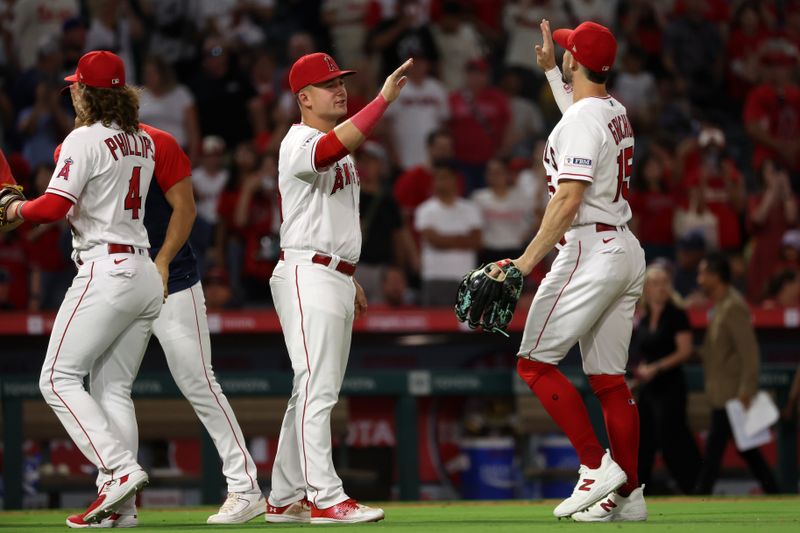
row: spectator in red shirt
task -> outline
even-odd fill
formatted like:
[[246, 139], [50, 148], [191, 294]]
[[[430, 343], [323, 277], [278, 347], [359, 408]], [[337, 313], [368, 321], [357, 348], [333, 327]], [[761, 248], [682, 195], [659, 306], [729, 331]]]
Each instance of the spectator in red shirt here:
[[454, 91], [450, 96], [450, 128], [454, 141], [455, 156], [466, 179], [467, 193], [486, 185], [483, 179], [487, 161], [499, 153], [500, 149], [507, 146], [507, 137], [511, 120], [508, 98], [502, 91], [489, 85], [490, 78], [489, 63], [484, 59], [477, 59], [469, 62], [466, 67], [467, 75], [466, 85], [462, 90]]
[[726, 142], [724, 133], [719, 129], [711, 125], [705, 125], [696, 138], [696, 149], [690, 150], [684, 165], [684, 185], [689, 194], [700, 192], [699, 197], [703, 198], [707, 208], [717, 220], [718, 242], [720, 249], [728, 251], [738, 250], [742, 244], [739, 216], [743, 213], [745, 205], [745, 191], [743, 177], [737, 169], [733, 160], [726, 152]]
[[739, 8], [734, 16], [731, 34], [727, 44], [727, 70], [726, 74], [728, 95], [732, 101], [740, 104], [758, 81], [759, 65], [759, 50], [764, 41], [770, 36], [770, 32], [766, 26], [755, 3], [745, 2]]
[[239, 301], [245, 300], [249, 303], [267, 303], [270, 299], [268, 285], [263, 282], [271, 273], [277, 253], [272, 244], [273, 225], [277, 179], [277, 157], [273, 154], [266, 154], [262, 162], [251, 145], [243, 144], [237, 148], [235, 178], [221, 195], [218, 208], [220, 218], [218, 222], [219, 242], [224, 244], [224, 254], [231, 281], [235, 299]]
[[779, 256], [782, 244], [782, 237], [787, 230], [798, 222], [798, 207], [796, 198], [791, 189], [788, 172], [784, 168], [767, 159], [762, 166], [758, 178], [760, 190], [748, 199], [748, 214], [747, 219], [749, 232], [752, 237], [752, 249], [747, 274], [747, 297], [752, 302], [760, 301], [766, 282], [772, 274], [776, 260]]
[[[61, 220], [50, 224], [38, 225], [27, 230], [24, 235], [24, 242], [29, 265], [30, 277], [30, 299], [28, 305], [28, 311], [54, 310], [58, 309], [71, 283], [75, 273], [73, 265], [68, 259], [70, 247], [69, 234], [66, 221]], [[36, 196], [43, 194], [51, 178], [54, 168], [52, 164], [38, 166], [34, 173], [34, 190], [39, 192]]]
[[792, 81], [798, 58], [798, 49], [786, 39], [769, 39], [762, 47], [762, 62], [764, 66], [762, 70], [763, 83], [750, 91], [745, 102], [743, 117], [748, 133], [755, 143], [752, 165], [756, 169], [760, 169], [766, 159], [772, 159], [786, 166], [792, 174], [800, 173], [800, 87]]
[[659, 257], [674, 258], [674, 245], [673, 220], [676, 200], [671, 188], [671, 162], [666, 151], [658, 152], [651, 150], [639, 163], [635, 188], [632, 192], [630, 202], [633, 213], [631, 228], [640, 240], [648, 261]]
[[[438, 161], [447, 161], [453, 159], [453, 139], [449, 131], [442, 129], [434, 131], [428, 135], [426, 143], [427, 147], [427, 159], [426, 163], [409, 169], [398, 176], [393, 187], [393, 195], [401, 210], [404, 220], [410, 227], [414, 227], [413, 221], [414, 212], [418, 206], [433, 195], [433, 188], [434, 178], [432, 169]], [[463, 185], [459, 189], [463, 195]]]
[[623, 40], [629, 44], [630, 48], [642, 50], [646, 58], [646, 70], [651, 71], [659, 71], [663, 70], [661, 54], [663, 49], [664, 29], [667, 23], [666, 17], [650, 2], [633, 1], [629, 2], [620, 2], [617, 13], [617, 18], [619, 26], [619, 30], [624, 36]]

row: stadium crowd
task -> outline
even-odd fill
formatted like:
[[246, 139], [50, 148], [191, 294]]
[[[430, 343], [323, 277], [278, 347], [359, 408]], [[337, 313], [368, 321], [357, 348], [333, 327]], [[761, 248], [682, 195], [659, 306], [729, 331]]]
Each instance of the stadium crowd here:
[[[73, 113], [63, 80], [86, 50], [109, 49], [123, 57], [130, 81], [141, 86], [141, 121], [171, 132], [191, 157], [198, 215], [191, 241], [201, 265], [210, 308], [270, 305], [267, 278], [277, 259], [280, 206], [277, 190], [277, 148], [289, 125], [298, 120], [298, 110], [287, 82], [288, 68], [300, 55], [321, 50], [330, 52], [341, 66], [359, 71], [347, 81], [350, 115], [365, 105], [384, 76], [411, 55], [416, 60], [407, 88], [357, 156], [361, 181], [361, 216], [364, 241], [358, 277], [372, 303], [390, 305], [451, 305], [460, 277], [479, 262], [515, 256], [527, 244], [542, 215], [548, 197], [541, 155], [547, 135], [560, 116], [533, 52], [543, 17], [556, 29], [591, 19], [613, 28], [621, 47], [610, 85], [612, 94], [626, 105], [636, 134], [635, 170], [629, 200], [635, 213], [631, 225], [646, 249], [648, 261], [663, 264], [689, 307], [709, 304], [697, 286], [697, 266], [709, 250], [726, 252], [733, 265], [732, 281], [755, 306], [800, 306], [800, 234], [796, 193], [800, 188], [800, 2], [795, 0], [141, 0], [7, 0], [0, 3], [0, 143], [18, 180], [35, 196], [43, 190], [53, 170], [52, 152], [72, 127]], [[63, 223], [0, 235], [0, 309], [40, 310], [57, 308], [72, 277], [68, 228]], [[530, 288], [544, 275], [546, 265], [536, 272]]]

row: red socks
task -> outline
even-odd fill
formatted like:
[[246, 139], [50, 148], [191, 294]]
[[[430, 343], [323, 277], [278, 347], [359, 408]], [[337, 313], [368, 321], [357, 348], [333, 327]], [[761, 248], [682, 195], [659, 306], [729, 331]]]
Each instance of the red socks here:
[[623, 496], [628, 496], [633, 490], [639, 486], [638, 480], [639, 426], [639, 418], [638, 409], [627, 385], [622, 375], [593, 375], [588, 377], [591, 386], [602, 407], [607, 432], [610, 442], [613, 458], [617, 462], [627, 475], [627, 483], [617, 490]]
[[[519, 357], [516, 371], [539, 399], [548, 413], [568, 438], [578, 454], [581, 464], [593, 469], [599, 467], [605, 452], [599, 443], [592, 427], [584, 402], [577, 390], [557, 368], [556, 366]], [[638, 443], [638, 417], [637, 419], [637, 445]]]

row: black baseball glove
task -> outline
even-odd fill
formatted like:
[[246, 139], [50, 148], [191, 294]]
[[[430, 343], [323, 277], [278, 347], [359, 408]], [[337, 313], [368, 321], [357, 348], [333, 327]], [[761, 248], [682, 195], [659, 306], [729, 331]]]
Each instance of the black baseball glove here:
[[22, 192], [22, 186], [6, 184], [0, 186], [0, 232], [10, 232], [24, 222], [20, 219], [11, 222], [8, 221], [7, 212], [8, 208], [14, 201], [26, 199]]
[[[462, 322], [467, 322], [470, 328], [475, 329], [479, 326], [486, 331], [498, 333], [508, 336], [506, 329], [512, 318], [515, 307], [521, 294], [523, 282], [523, 275], [513, 264], [510, 260], [505, 260], [473, 270], [465, 275], [458, 289], [456, 304], [454, 308], [457, 319]], [[497, 279], [489, 275], [494, 264], [502, 270]]]

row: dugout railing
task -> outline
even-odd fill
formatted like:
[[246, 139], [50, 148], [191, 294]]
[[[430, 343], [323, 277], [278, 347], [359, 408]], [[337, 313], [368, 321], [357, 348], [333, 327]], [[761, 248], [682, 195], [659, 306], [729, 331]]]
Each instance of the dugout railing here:
[[[478, 396], [530, 394], [526, 386], [514, 373], [507, 370], [484, 370], [476, 371], [454, 370], [413, 370], [404, 371], [351, 372], [345, 377], [341, 395], [347, 397], [389, 396], [395, 398], [395, 416], [397, 431], [397, 463], [399, 497], [404, 500], [419, 499], [417, 433], [417, 399], [428, 396]], [[22, 508], [23, 490], [23, 449], [24, 435], [23, 402], [41, 399], [37, 376], [14, 376], [0, 379], [0, 396], [3, 420], [5, 510]], [[228, 397], [288, 397], [291, 390], [291, 375], [284, 372], [266, 372], [241, 374], [225, 373], [218, 376]], [[781, 420], [777, 425], [777, 474], [782, 491], [788, 493], [798, 492], [797, 422]], [[218, 504], [222, 484], [218, 455], [208, 435], [203, 430], [201, 491], [203, 503]], [[181, 396], [170, 374], [140, 374], [134, 385], [134, 398], [177, 398]], [[784, 405], [796, 367], [780, 365], [764, 365], [760, 378], [761, 389], [772, 391], [778, 404]], [[579, 368], [564, 367], [565, 373], [587, 399], [593, 397], [587, 381]], [[687, 372], [690, 391], [698, 391], [703, 389], [702, 370], [691, 366]], [[596, 402], [587, 400], [591, 416], [599, 434], [604, 435], [602, 417]]]

